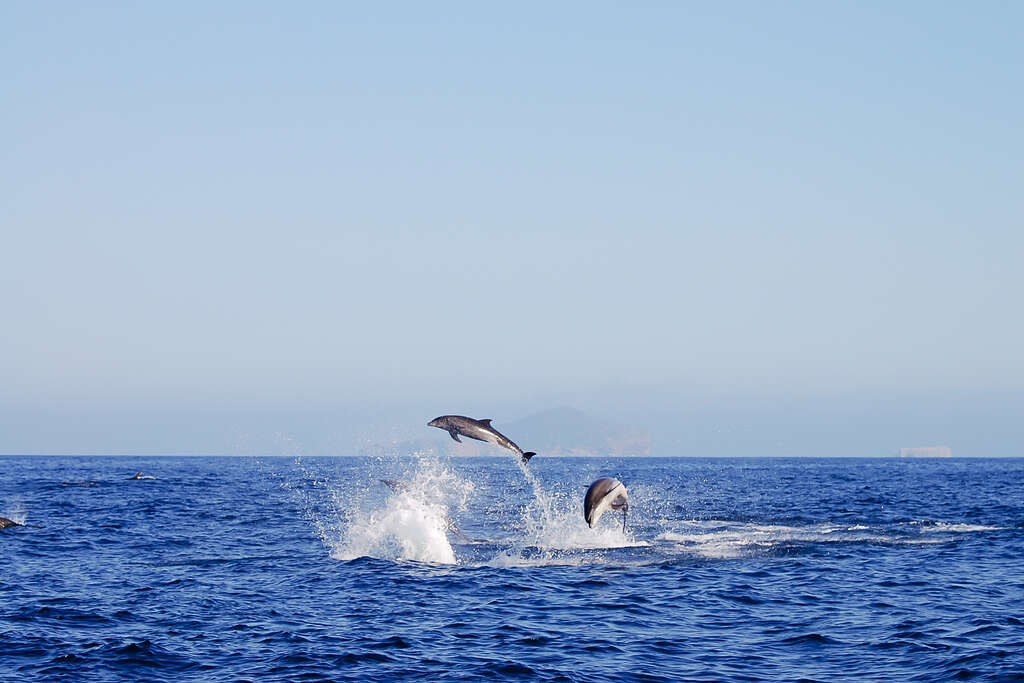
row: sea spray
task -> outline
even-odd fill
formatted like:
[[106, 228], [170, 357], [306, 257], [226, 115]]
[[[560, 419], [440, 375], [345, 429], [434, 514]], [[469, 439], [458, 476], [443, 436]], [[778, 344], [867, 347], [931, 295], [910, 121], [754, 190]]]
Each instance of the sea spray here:
[[[338, 542], [338, 526], [335, 521], [340, 509], [344, 515], [344, 507], [339, 508], [339, 501], [334, 494], [336, 488], [329, 473], [324, 471], [323, 464], [316, 461], [307, 461], [298, 451], [298, 446], [293, 444], [291, 449], [294, 454], [290, 461], [300, 476], [288, 476], [270, 467], [259, 458], [254, 458], [254, 465], [262, 476], [286, 491], [298, 506], [300, 513], [312, 527], [324, 546], [331, 547]], [[358, 497], [358, 488], [355, 493]]]
[[[590, 529], [583, 518], [582, 509], [582, 497], [575, 489], [547, 491], [531, 468], [518, 458], [514, 458], [521, 472], [532, 489], [533, 499], [524, 507], [522, 515], [522, 539], [514, 548], [503, 551], [488, 563], [500, 565], [575, 564], [581, 559], [567, 555], [566, 551], [627, 547], [640, 544], [633, 541], [629, 532], [624, 533], [621, 527], [615, 525]], [[536, 557], [538, 550], [542, 556]]]
[[539, 528], [543, 529], [550, 526], [553, 518], [553, 501], [544, 489], [537, 476], [530, 469], [527, 463], [515, 456], [514, 460], [524, 477], [532, 488], [534, 499], [527, 507], [525, 512], [527, 524], [527, 528], [538, 528], [538, 524], [530, 524], [529, 521], [533, 521], [531, 513], [535, 512], [540, 515]]
[[[474, 487], [471, 481], [462, 479], [441, 464], [434, 453], [422, 452], [415, 454], [416, 469], [402, 477], [393, 491], [383, 483], [370, 484], [387, 493], [382, 501], [345, 509], [342, 533], [331, 549], [332, 558], [347, 560], [365, 556], [377, 558], [451, 564], [457, 561], [447, 532], [452, 524], [451, 512], [465, 508]], [[341, 511], [340, 491], [335, 490], [336, 503]]]
[[1, 515], [20, 525], [25, 525], [27, 518], [27, 514], [21, 501], [13, 503], [7, 510], [6, 513]]
[[[620, 461], [535, 457], [530, 466], [551, 499], [555, 524], [583, 524], [580, 503], [587, 485], [599, 476], [613, 475], [628, 486], [631, 499], [627, 532], [641, 547], [551, 550], [523, 546], [522, 510], [535, 496], [519, 469], [504, 457], [441, 458], [441, 463], [475, 485], [464, 511], [450, 498], [448, 513], [468, 535], [490, 541], [464, 545], [449, 531], [457, 565], [364, 558], [345, 563], [331, 558], [294, 497], [278, 483], [287, 480], [339, 536], [348, 528], [336, 508], [336, 499], [358, 511], [385, 510], [393, 493], [379, 478], [414, 480], [418, 464], [408, 452], [399, 456], [303, 458], [306, 475], [288, 457], [264, 458], [265, 479], [238, 470], [247, 463], [223, 458], [143, 458], [129, 471], [123, 458], [5, 457], [0, 487], [0, 515], [22, 500], [29, 519], [47, 530], [10, 529], [0, 534], [1, 603], [6, 666], [14, 652], [19, 676], [25, 680], [110, 679], [171, 683], [205, 671], [208, 678], [249, 679], [273, 669], [273, 679], [579, 680], [582, 671], [653, 680], [742, 679], [891, 680], [1011, 680], [1023, 670], [1020, 558], [1024, 552], [1024, 459], [976, 457], [951, 474], [949, 461], [898, 461], [882, 458], [789, 459], [625, 458]], [[620, 533], [621, 519], [605, 517], [585, 534]], [[145, 487], [123, 479], [140, 467], [160, 477]], [[736, 556], [712, 545], [733, 538], [748, 545]], [[103, 471], [104, 486], [61, 486]], [[496, 557], [516, 543], [523, 559]]]
[[378, 457], [342, 478], [338, 461], [307, 460], [298, 454], [291, 460], [297, 477], [276, 478], [301, 506], [302, 513], [332, 558], [346, 560], [365, 557], [456, 565], [460, 561], [471, 564], [567, 564], [601, 562], [596, 550], [648, 545], [633, 538], [632, 526], [624, 534], [620, 525], [609, 523], [590, 529], [582, 516], [582, 491], [573, 483], [557, 482], [551, 490], [546, 489], [539, 476], [517, 457], [510, 459], [505, 486], [519, 491], [519, 504], [511, 508], [483, 500], [482, 514], [497, 521], [513, 535], [504, 541], [492, 541], [471, 547], [452, 546], [452, 528], [461, 513], [465, 517], [476, 490], [470, 471], [457, 474], [455, 469], [465, 470], [464, 461], [442, 459], [433, 451], [419, 451], [403, 458]]
[[250, 455], [250, 464], [259, 472], [261, 479], [268, 480], [288, 493], [290, 497], [298, 506], [301, 515], [312, 527], [323, 544], [329, 548], [336, 544], [338, 536], [338, 525], [333, 521], [337, 516], [338, 502], [332, 493], [335, 489], [330, 472], [325, 471], [325, 464], [335, 464], [333, 460], [324, 461], [315, 459], [309, 460], [305, 458], [305, 447], [293, 437], [282, 432], [276, 432], [265, 439], [254, 439], [249, 435], [240, 435], [234, 447], [238, 454], [260, 450], [266, 450], [276, 456], [287, 456], [298, 473], [297, 477], [284, 473], [258, 455]]

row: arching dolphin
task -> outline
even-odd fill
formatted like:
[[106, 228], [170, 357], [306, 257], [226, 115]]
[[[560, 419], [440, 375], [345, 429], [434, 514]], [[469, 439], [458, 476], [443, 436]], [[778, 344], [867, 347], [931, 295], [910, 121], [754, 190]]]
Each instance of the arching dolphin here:
[[39, 529], [43, 527], [34, 525], [29, 525], [21, 523], [16, 522], [10, 519], [4, 517], [0, 517], [0, 530], [5, 529], [11, 527], [19, 526], [29, 528], [34, 528]]
[[470, 438], [491, 443], [503, 448], [511, 450], [519, 455], [525, 464], [537, 453], [533, 452], [523, 452], [520, 447], [492, 427], [490, 419], [477, 420], [472, 418], [456, 415], [446, 415], [435, 418], [427, 425], [448, 431], [454, 440], [461, 443], [460, 434]]
[[153, 480], [157, 478], [150, 475], [143, 475], [141, 471], [139, 471], [134, 476], [127, 478], [130, 480]]
[[609, 509], [623, 510], [623, 532], [625, 531], [626, 515], [628, 508], [628, 495], [626, 487], [617, 479], [605, 477], [594, 481], [588, 489], [584, 499], [584, 517], [590, 528], [594, 527], [604, 512]]

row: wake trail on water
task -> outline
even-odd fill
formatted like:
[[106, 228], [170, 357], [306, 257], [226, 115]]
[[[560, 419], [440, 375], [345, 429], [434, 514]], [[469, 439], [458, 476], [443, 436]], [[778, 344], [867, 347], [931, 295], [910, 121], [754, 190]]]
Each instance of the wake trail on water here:
[[[664, 516], [678, 504], [678, 498], [665, 496], [668, 483], [637, 484], [626, 532], [614, 518], [603, 519], [592, 530], [583, 519], [581, 486], [557, 481], [549, 490], [538, 475], [517, 457], [511, 457], [508, 471], [496, 481], [473, 481], [473, 474], [460, 473], [433, 451], [422, 451], [398, 458], [381, 458], [353, 470], [339, 470], [336, 464], [294, 458], [299, 477], [280, 481], [301, 504], [301, 510], [332, 558], [345, 561], [362, 557], [449, 565], [502, 567], [623, 563], [629, 564], [696, 559], [730, 559], [795, 555], [843, 546], [929, 546], [954, 542], [973, 534], [1003, 532], [1007, 527], [929, 520], [882, 523], [842, 522], [793, 523], [731, 519], [672, 519]], [[470, 539], [463, 532], [477, 537], [476, 529], [494, 540]], [[20, 522], [26, 517], [19, 509], [8, 516]]]
[[[357, 481], [336, 482], [334, 473], [324, 470], [323, 464], [297, 456], [292, 460], [300, 475], [298, 480], [280, 482], [300, 503], [304, 514], [333, 559], [347, 561], [361, 557], [442, 564], [506, 566], [591, 563], [602, 561], [593, 550], [631, 547], [648, 544], [634, 540], [615, 523], [590, 529], [582, 517], [582, 499], [576, 490], [547, 491], [538, 476], [518, 457], [511, 458], [528, 486], [525, 506], [511, 508], [513, 523], [503, 525], [512, 535], [497, 541], [467, 539], [457, 528], [457, 519], [478, 492], [478, 485], [468, 477], [457, 473], [431, 451], [413, 453], [411, 462], [379, 459], [376, 465], [359, 472]], [[513, 510], [522, 510], [517, 520]], [[492, 524], [501, 525], [501, 520], [491, 520]]]
[[673, 525], [673, 530], [660, 533], [654, 539], [669, 552], [696, 556], [711, 559], [731, 559], [772, 555], [802, 548], [827, 548], [836, 544], [878, 546], [918, 546], [939, 545], [954, 542], [971, 533], [1006, 531], [1006, 527], [938, 522], [910, 522], [880, 525], [824, 523], [796, 525], [745, 522], [730, 520], [693, 520]]

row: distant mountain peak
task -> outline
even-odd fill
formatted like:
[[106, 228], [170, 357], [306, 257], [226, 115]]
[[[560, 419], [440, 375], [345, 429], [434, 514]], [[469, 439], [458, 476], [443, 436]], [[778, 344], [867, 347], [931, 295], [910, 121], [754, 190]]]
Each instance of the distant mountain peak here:
[[501, 425], [503, 432], [523, 448], [549, 454], [603, 455], [648, 455], [650, 451], [650, 439], [646, 431], [632, 426], [623, 425], [570, 406], [563, 405], [547, 409]]

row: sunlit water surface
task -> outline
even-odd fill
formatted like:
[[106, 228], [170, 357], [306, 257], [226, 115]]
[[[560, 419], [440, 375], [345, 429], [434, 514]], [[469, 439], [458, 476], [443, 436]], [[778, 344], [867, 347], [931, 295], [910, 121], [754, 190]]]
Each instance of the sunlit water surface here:
[[[0, 515], [30, 525], [0, 531], [0, 680], [432, 680], [666, 681], [671, 680], [1007, 680], [1024, 678], [1024, 459], [581, 459], [536, 457], [526, 469], [510, 457], [448, 459], [427, 453], [389, 459], [1, 457]], [[631, 505], [624, 534], [621, 513], [607, 512], [594, 530], [583, 522], [582, 498], [590, 481], [613, 475], [628, 485]], [[128, 480], [138, 470], [156, 479]], [[382, 478], [405, 483], [395, 491]]]

